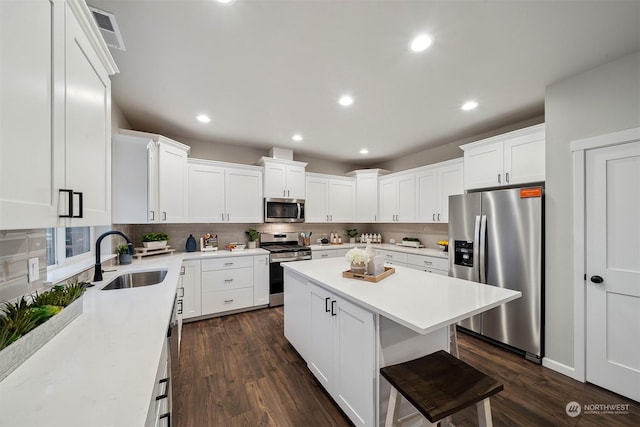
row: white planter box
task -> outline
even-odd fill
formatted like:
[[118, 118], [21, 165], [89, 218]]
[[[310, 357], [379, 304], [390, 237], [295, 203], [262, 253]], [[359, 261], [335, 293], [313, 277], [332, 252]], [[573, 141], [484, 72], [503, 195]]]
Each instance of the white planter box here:
[[0, 351], [0, 381], [5, 378], [72, 321], [82, 313], [83, 309], [83, 295], [60, 312], [19, 339], [7, 347]]
[[148, 242], [143, 242], [143, 246], [148, 249], [158, 249], [163, 248], [167, 246], [167, 241], [152, 241]]

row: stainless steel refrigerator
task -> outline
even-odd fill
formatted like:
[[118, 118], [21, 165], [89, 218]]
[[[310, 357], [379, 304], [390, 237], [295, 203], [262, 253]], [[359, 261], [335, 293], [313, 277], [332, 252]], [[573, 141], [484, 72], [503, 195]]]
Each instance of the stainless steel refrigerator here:
[[449, 197], [449, 226], [450, 276], [523, 292], [522, 297], [459, 323], [460, 326], [525, 353], [527, 359], [540, 364], [543, 352], [543, 187], [529, 187], [470, 193]]

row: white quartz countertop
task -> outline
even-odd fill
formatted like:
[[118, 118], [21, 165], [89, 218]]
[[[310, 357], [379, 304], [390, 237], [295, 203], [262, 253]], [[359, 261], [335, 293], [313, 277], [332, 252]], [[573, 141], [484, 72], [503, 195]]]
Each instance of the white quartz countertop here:
[[[449, 253], [440, 249], [426, 248], [414, 248], [406, 246], [402, 246], [395, 244], [381, 243], [383, 244], [372, 244], [369, 246], [373, 249], [386, 250], [404, 253], [429, 256], [448, 259]], [[356, 243], [345, 243], [336, 245], [330, 244], [324, 245], [318, 244], [314, 245], [310, 245], [311, 251], [317, 251], [337, 249], [350, 249], [354, 247], [364, 248], [367, 245]]]
[[[174, 255], [149, 257], [134, 261], [131, 265], [115, 267], [117, 271], [104, 273], [104, 280], [87, 290], [84, 296], [83, 313], [0, 383], [0, 425], [16, 427], [59, 426], [69, 427], [128, 426], [143, 427], [153, 392], [155, 378], [172, 311], [182, 260], [189, 259], [265, 255], [269, 253], [262, 249], [251, 249], [238, 252], [229, 251], [180, 253]], [[125, 272], [152, 270], [160, 268], [169, 269], [165, 279], [158, 285], [136, 288], [104, 291], [100, 290], [114, 277]]]
[[474, 315], [498, 306], [520, 297], [520, 292], [430, 273], [394, 265], [395, 273], [378, 282], [370, 282], [342, 277], [342, 272], [349, 269], [349, 263], [343, 258], [322, 259], [281, 264], [285, 269], [297, 273], [360, 306], [396, 322], [420, 334], [426, 334]]

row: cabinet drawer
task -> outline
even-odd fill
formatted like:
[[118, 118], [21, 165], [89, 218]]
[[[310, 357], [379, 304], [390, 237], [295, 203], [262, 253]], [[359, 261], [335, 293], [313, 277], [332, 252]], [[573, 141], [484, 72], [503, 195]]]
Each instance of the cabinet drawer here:
[[253, 288], [242, 288], [223, 291], [206, 293], [202, 295], [202, 315], [210, 314], [249, 307], [253, 305]]
[[383, 250], [379, 250], [375, 253], [383, 256], [385, 262], [392, 262], [406, 264], [408, 263], [408, 258], [406, 253], [403, 253]]
[[319, 259], [332, 258], [337, 256], [335, 250], [322, 250], [320, 251], [312, 251], [312, 259]]
[[216, 259], [202, 259], [202, 271], [220, 270], [240, 268], [253, 266], [253, 257], [249, 256], [240, 256], [236, 257], [232, 257]]
[[213, 292], [249, 287], [253, 287], [253, 268], [237, 268], [235, 269], [206, 271], [202, 272], [202, 294]]
[[441, 270], [448, 271], [449, 267], [449, 262], [447, 258], [441, 258], [422, 255], [408, 254], [408, 265], [414, 266], [422, 268], [437, 269]]

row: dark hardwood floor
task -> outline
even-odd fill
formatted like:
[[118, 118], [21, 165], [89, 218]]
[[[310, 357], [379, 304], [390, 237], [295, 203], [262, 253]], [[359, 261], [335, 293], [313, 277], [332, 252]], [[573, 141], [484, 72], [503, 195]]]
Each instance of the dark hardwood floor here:
[[[173, 389], [174, 408], [172, 416], [173, 425], [179, 427], [276, 426], [280, 427], [333, 426], [349, 426], [349, 422], [315, 380], [300, 357], [283, 336], [283, 308], [256, 311], [185, 324], [183, 329], [182, 348], [179, 366], [174, 366]], [[464, 334], [459, 333], [460, 358], [504, 383], [504, 390], [491, 399], [494, 426], [590, 426], [640, 426], [640, 404], [590, 384], [584, 384], [532, 363], [517, 355]], [[582, 414], [573, 419], [565, 414], [565, 407], [571, 400], [583, 404], [629, 404], [629, 414], [609, 415]], [[477, 426], [476, 408], [469, 408], [454, 416], [456, 427]]]

